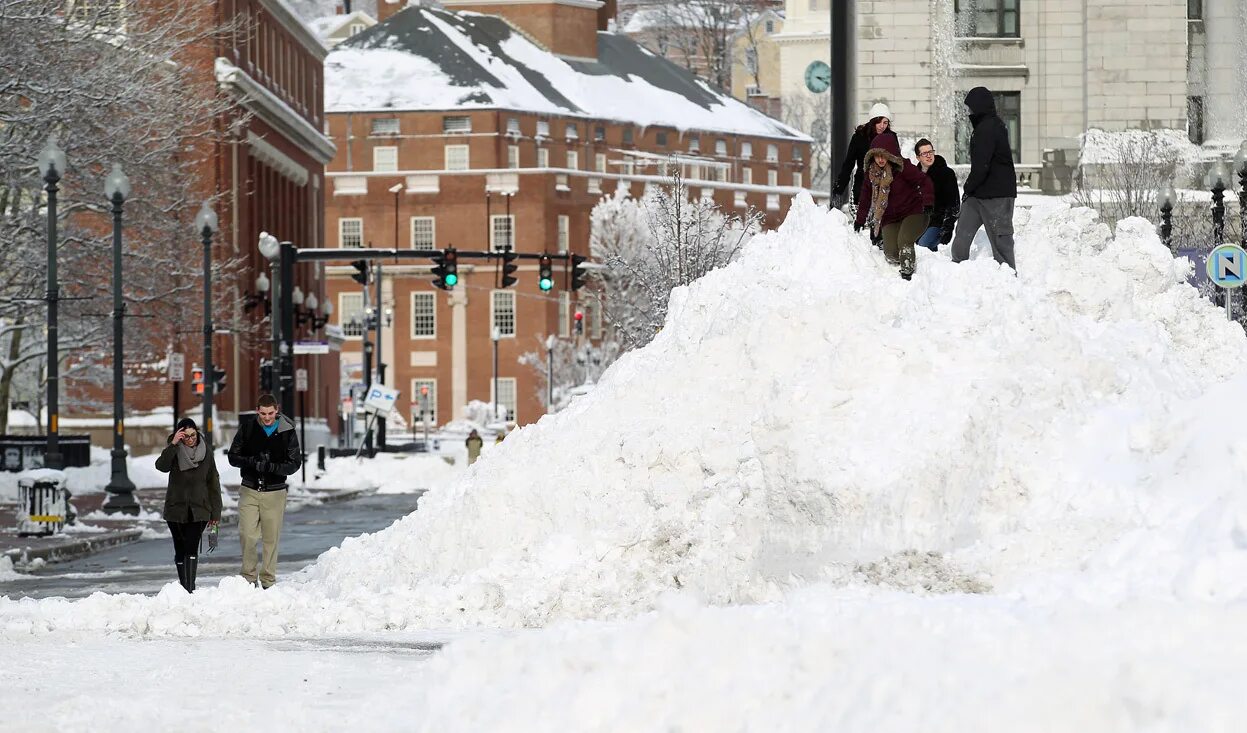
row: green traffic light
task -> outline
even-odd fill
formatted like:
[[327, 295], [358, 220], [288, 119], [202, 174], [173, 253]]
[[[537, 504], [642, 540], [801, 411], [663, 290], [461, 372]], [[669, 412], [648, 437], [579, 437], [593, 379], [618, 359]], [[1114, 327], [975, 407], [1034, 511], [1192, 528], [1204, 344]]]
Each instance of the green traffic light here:
[[539, 288], [543, 291], [549, 291], [553, 288], [553, 283], [552, 279], [548, 278], [541, 278], [539, 281]]
[[453, 273], [448, 273], [444, 278], [444, 282], [447, 286], [452, 287], [456, 285], [458, 281], [457, 274]]

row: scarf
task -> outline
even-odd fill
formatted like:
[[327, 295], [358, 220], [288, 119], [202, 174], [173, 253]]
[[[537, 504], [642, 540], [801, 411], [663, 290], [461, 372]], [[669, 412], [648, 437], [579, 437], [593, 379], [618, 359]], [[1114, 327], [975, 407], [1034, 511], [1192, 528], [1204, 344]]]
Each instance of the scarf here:
[[886, 164], [881, 168], [872, 161], [868, 171], [868, 177], [872, 187], [871, 203], [867, 221], [871, 223], [871, 229], [875, 237], [880, 237], [883, 217], [887, 207], [890, 190], [893, 179], [893, 169], [891, 164]]
[[179, 470], [186, 471], [192, 470], [198, 466], [206, 457], [206, 444], [201, 438], [192, 449], [184, 443], [179, 443], [176, 448]]

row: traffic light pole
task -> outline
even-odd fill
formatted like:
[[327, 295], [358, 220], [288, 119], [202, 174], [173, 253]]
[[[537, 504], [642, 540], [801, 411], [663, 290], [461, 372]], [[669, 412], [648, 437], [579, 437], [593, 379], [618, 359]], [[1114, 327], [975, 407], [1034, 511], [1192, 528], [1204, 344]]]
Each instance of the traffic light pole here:
[[[847, 153], [851, 123], [850, 119], [852, 90], [851, 85], [852, 79], [851, 68], [854, 57], [854, 49], [852, 28], [855, 23], [851, 0], [832, 0], [830, 10], [830, 31], [829, 36], [831, 77], [830, 100], [830, 160], [829, 181], [834, 181], [836, 173], [840, 170]], [[829, 197], [829, 206], [834, 208], [835, 202]], [[850, 192], [849, 201], [854, 196]]]
[[295, 317], [293, 305], [294, 267], [298, 250], [288, 240], [280, 244], [280, 270], [281, 282], [280, 307], [281, 342], [279, 346], [280, 355], [280, 377], [274, 380], [279, 391], [278, 398], [282, 413], [289, 417], [294, 414], [293, 338], [295, 323]]
[[[383, 358], [382, 331], [383, 325], [382, 294], [382, 287], [383, 267], [381, 263], [377, 263], [375, 267], [375, 303], [374, 307], [375, 329], [375, 355], [377, 370], [377, 383], [385, 387], [385, 366]], [[376, 437], [376, 444], [379, 450], [384, 450], [386, 443], [386, 424], [387, 420], [383, 418], [378, 421]]]

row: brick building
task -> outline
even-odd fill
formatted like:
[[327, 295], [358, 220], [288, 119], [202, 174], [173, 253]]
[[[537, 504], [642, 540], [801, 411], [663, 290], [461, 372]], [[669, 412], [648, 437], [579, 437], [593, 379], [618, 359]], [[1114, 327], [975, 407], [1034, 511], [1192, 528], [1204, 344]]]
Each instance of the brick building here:
[[[326, 61], [326, 105], [330, 135], [339, 151], [326, 172], [327, 246], [483, 250], [513, 244], [520, 253], [569, 252], [587, 255], [591, 210], [601, 197], [622, 188], [638, 196], [680, 168], [692, 192], [734, 212], [753, 206], [776, 226], [805, 182], [810, 139], [708, 85], [621, 35], [605, 31], [613, 9], [593, 0], [559, 0], [547, 3], [474, 3], [450, 1], [445, 10], [411, 6], [392, 15], [381, 5], [382, 22], [339, 46]], [[497, 290], [493, 265], [460, 263], [461, 284], [448, 294], [431, 286], [430, 262], [385, 262], [381, 309], [394, 315], [380, 335], [387, 384], [400, 390], [403, 417], [412, 417], [409, 397], [424, 385], [435, 399], [434, 424], [460, 417], [468, 401], [493, 399], [493, 328], [500, 329], [498, 398], [519, 424], [535, 421], [545, 411], [530, 369], [516, 362], [523, 353], [540, 350], [547, 335], [574, 339], [572, 312], [584, 312], [586, 326], [580, 338], [595, 342], [604, 336], [598, 297], [584, 290], [569, 294], [559, 270], [554, 291], [542, 294], [535, 285], [535, 266], [523, 260], [516, 287]], [[348, 339], [343, 349], [344, 372], [359, 373], [362, 294], [346, 268], [329, 268], [328, 288]]]

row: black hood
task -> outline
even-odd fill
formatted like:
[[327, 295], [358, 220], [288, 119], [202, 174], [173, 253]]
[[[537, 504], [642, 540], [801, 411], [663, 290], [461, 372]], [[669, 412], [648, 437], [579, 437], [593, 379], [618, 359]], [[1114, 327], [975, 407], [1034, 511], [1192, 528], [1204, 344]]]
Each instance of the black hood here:
[[994, 99], [990, 91], [985, 87], [980, 86], [972, 89], [966, 95], [964, 102], [972, 115], [983, 115], [995, 113], [996, 109]]

